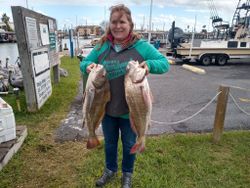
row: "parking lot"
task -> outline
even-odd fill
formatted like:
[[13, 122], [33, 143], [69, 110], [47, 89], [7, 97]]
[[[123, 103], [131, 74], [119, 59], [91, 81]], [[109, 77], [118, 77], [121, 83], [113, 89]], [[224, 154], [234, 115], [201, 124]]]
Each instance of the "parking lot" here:
[[[250, 129], [250, 61], [234, 60], [236, 61], [230, 61], [226, 66], [218, 66], [214, 65], [210, 66], [202, 66], [196, 63], [189, 63], [189, 65], [195, 66], [204, 69], [207, 73], [202, 75], [184, 69], [181, 62], [175, 65], [171, 65], [170, 71], [168, 73], [161, 75], [149, 75], [149, 80], [154, 98], [152, 120], [152, 124], [148, 134], [158, 134], [170, 132], [204, 132], [211, 131], [213, 128], [217, 99], [219, 85], [230, 86], [230, 95], [228, 99], [225, 121], [225, 129]], [[194, 117], [192, 116], [201, 109], [204, 109]], [[210, 101], [211, 104], [204, 108]]]

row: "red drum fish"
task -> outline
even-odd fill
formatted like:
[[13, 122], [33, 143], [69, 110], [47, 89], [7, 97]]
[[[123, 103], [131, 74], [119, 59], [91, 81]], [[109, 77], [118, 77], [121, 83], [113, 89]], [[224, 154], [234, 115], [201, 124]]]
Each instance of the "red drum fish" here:
[[97, 64], [91, 71], [89, 74], [84, 94], [83, 111], [83, 126], [87, 125], [88, 131], [89, 131], [89, 135], [87, 143], [87, 148], [90, 149], [94, 148], [100, 144], [100, 143], [96, 135], [95, 131], [99, 126], [104, 116], [105, 112], [105, 108], [108, 101], [110, 101], [110, 87], [109, 82], [107, 78], [107, 74], [105, 69], [103, 65]]
[[137, 135], [137, 140], [135, 144], [130, 151], [131, 154], [136, 153], [140, 153], [144, 151], [145, 147], [145, 135], [150, 123], [152, 108], [152, 96], [147, 79], [146, 74], [146, 70], [140, 67], [138, 61], [130, 61], [127, 66], [127, 72], [125, 76], [125, 83], [124, 81], [125, 89], [125, 94], [127, 103], [129, 108], [130, 120], [132, 128]]

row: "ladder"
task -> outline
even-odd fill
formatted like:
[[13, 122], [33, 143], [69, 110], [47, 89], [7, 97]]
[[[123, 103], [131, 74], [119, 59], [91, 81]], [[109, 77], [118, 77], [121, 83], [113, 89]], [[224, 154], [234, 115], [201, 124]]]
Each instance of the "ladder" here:
[[[240, 12], [242, 9], [246, 10], [245, 16], [246, 18], [250, 9], [250, 0], [246, 0], [246, 2], [241, 4], [241, 0], [239, 0], [238, 5], [237, 3], [237, 7], [234, 13], [231, 26], [232, 30], [235, 31], [237, 30], [236, 26], [237, 26], [240, 20]], [[244, 24], [248, 24], [246, 22], [246, 19]]]

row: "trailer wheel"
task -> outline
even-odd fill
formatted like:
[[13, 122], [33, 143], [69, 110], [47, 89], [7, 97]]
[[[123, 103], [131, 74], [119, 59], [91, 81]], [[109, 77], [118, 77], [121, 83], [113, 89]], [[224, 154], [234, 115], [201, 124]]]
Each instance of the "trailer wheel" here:
[[203, 56], [201, 59], [201, 63], [205, 66], [207, 66], [211, 64], [211, 57], [207, 55]]
[[216, 63], [221, 66], [223, 66], [227, 63], [228, 59], [227, 56], [223, 55], [219, 55], [216, 59]]

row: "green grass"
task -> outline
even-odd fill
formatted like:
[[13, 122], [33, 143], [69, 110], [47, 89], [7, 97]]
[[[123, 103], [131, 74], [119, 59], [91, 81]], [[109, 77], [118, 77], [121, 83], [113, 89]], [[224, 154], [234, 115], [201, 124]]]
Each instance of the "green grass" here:
[[[225, 188], [236, 187], [247, 188], [250, 184], [250, 131], [236, 131], [224, 133], [222, 142], [218, 145], [213, 144], [211, 141], [211, 134], [200, 135], [190, 134], [162, 135], [164, 136], [147, 138], [147, 147], [145, 153], [138, 155], [135, 167], [133, 182], [133, 187], [140, 187], [159, 188], [163, 187], [180, 188], [197, 187], [201, 188], [210, 187]], [[100, 167], [104, 166], [103, 165], [103, 151], [104, 150], [100, 149], [87, 154], [83, 169], [78, 169], [81, 174], [80, 178], [83, 185], [88, 185], [88, 187], [92, 187], [94, 181], [101, 173]], [[119, 187], [121, 174], [119, 171], [119, 177], [107, 187]], [[93, 169], [92, 173], [89, 169]]]
[[[61, 120], [65, 118], [68, 112], [71, 103], [74, 99], [78, 92], [78, 86], [80, 78], [79, 65], [78, 60], [63, 57], [61, 66], [69, 71], [69, 77], [65, 78], [63, 77], [58, 85], [53, 84], [53, 94], [38, 113], [30, 113], [25, 110], [25, 101], [23, 92], [20, 96], [22, 111], [17, 112], [14, 96], [3, 97], [14, 109], [17, 125], [26, 125], [28, 128], [28, 135], [24, 143], [18, 152], [4, 168], [0, 173], [0, 188], [19, 187], [31, 188], [50, 187], [78, 187], [89, 188], [94, 187], [95, 180], [101, 175], [104, 164], [104, 160], [103, 145], [99, 148], [90, 151], [86, 149], [84, 142], [75, 142], [55, 143], [54, 138], [55, 129], [60, 126]], [[247, 188], [250, 184], [250, 131], [231, 131], [223, 134], [221, 143], [216, 145], [211, 142], [211, 134], [173, 134], [147, 138], [146, 150], [143, 154], [137, 155], [133, 180], [133, 187], [137, 187], [160, 188], [164, 187], [177, 188], [205, 188], [209, 187], [220, 188]], [[119, 151], [119, 172], [117, 178], [106, 187], [120, 187], [121, 167], [121, 148]]]

